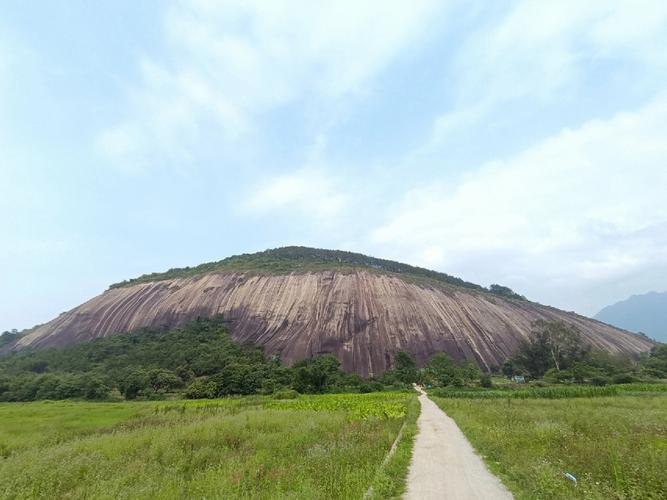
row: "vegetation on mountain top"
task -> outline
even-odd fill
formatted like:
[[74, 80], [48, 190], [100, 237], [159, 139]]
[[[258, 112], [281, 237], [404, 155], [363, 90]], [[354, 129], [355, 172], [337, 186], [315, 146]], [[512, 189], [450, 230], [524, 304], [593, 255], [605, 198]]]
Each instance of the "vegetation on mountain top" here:
[[236, 255], [216, 262], [205, 263], [194, 267], [174, 268], [162, 273], [152, 273], [111, 285], [110, 289], [144, 283], [172, 279], [191, 277], [213, 272], [240, 272], [277, 274], [329, 270], [333, 269], [344, 271], [362, 268], [380, 272], [399, 274], [408, 278], [425, 279], [478, 291], [484, 291], [514, 299], [525, 300], [525, 297], [515, 293], [507, 287], [495, 284], [487, 289], [481, 286], [444, 273], [389, 260], [372, 257], [357, 253], [336, 250], [318, 249], [295, 246], [290, 246], [249, 254]]

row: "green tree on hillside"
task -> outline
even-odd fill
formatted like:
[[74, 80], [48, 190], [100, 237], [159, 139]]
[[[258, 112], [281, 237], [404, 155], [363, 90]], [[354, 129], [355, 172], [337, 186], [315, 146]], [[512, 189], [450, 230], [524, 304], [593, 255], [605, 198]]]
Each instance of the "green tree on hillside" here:
[[16, 340], [20, 337], [20, 333], [15, 329], [14, 329], [0, 333], [0, 347], [10, 343]]
[[574, 326], [560, 321], [550, 322], [539, 320], [533, 324], [533, 329], [529, 338], [521, 343], [518, 351], [513, 360], [514, 365], [525, 370], [533, 377], [542, 377], [550, 368], [558, 371], [569, 368], [577, 361], [582, 361], [588, 358], [590, 354], [590, 347], [585, 344], [578, 329]]
[[462, 380], [459, 368], [447, 353], [442, 352], [434, 355], [427, 363], [424, 371], [427, 378], [436, 385], [445, 386], [452, 384], [457, 385], [457, 380]]
[[298, 392], [305, 393], [319, 393], [323, 392], [327, 386], [335, 386], [340, 384], [343, 374], [340, 369], [340, 363], [336, 357], [331, 355], [324, 355], [311, 359], [307, 359], [296, 363], [293, 367], [294, 387]]
[[442, 386], [454, 385], [459, 386], [471, 382], [480, 378], [481, 372], [476, 364], [467, 360], [460, 362], [456, 362], [445, 352], [435, 354], [429, 361], [424, 369], [424, 374], [427, 380], [435, 385]]
[[148, 382], [153, 390], [157, 392], [160, 391], [168, 391], [179, 388], [183, 386], [183, 380], [178, 377], [173, 371], [160, 368], [150, 370], [147, 374]]
[[409, 353], [401, 351], [396, 353], [394, 360], [394, 368], [393, 370], [398, 380], [404, 383], [409, 384], [417, 382], [418, 378], [418, 372], [416, 366], [416, 362], [413, 356]]
[[526, 297], [515, 292], [509, 287], [497, 284], [491, 284], [488, 289], [491, 293], [502, 296], [522, 300], [527, 300]]
[[654, 347], [647, 356], [644, 357], [641, 361], [641, 366], [644, 373], [650, 377], [663, 378], [667, 378], [667, 344], [661, 344]]

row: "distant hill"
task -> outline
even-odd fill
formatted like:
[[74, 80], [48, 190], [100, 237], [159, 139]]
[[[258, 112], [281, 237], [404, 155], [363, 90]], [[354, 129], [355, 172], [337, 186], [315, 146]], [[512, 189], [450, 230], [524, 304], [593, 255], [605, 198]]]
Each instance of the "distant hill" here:
[[667, 291], [662, 293], [654, 292], [634, 296], [604, 308], [594, 316], [599, 320], [624, 329], [636, 332], [641, 332], [658, 341], [667, 342]]
[[468, 359], [486, 369], [499, 366], [513, 354], [520, 342], [529, 335], [534, 321], [563, 321], [575, 325], [582, 333], [584, 340], [594, 348], [636, 356], [654, 346], [648, 339], [581, 316], [532, 302], [501, 285], [491, 285], [488, 289], [444, 273], [350, 252], [299, 247], [286, 247], [252, 254], [230, 257], [221, 261], [146, 275], [111, 286], [109, 290], [0, 348], [0, 352], [72, 345], [119, 333], [149, 328], [154, 329], [179, 327], [194, 319], [222, 316], [232, 337], [237, 341], [262, 346], [267, 354], [275, 354], [288, 364], [323, 354], [333, 354], [340, 360], [344, 369], [365, 376], [381, 374], [390, 367], [394, 354], [399, 351], [412, 352], [420, 366], [435, 353], [445, 351], [457, 360]]

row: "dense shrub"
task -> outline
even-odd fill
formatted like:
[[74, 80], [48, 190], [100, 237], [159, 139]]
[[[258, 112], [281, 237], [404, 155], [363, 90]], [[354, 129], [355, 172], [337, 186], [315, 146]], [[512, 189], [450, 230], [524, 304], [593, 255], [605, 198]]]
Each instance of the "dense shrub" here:
[[460, 387], [479, 379], [481, 375], [479, 368], [473, 363], [469, 361], [456, 362], [446, 353], [442, 352], [434, 355], [428, 362], [423, 370], [422, 379], [429, 385], [444, 387], [450, 385]]
[[190, 384], [187, 388], [185, 392], [185, 396], [190, 399], [200, 399], [213, 398], [216, 396], [217, 388], [215, 382], [209, 381], [202, 379], [197, 379]]
[[662, 378], [667, 378], [667, 344], [660, 344], [652, 349], [650, 353], [641, 360], [640, 366], [645, 375], [649, 377]]
[[486, 388], [492, 388], [493, 386], [492, 380], [490, 375], [488, 374], [483, 374], [480, 378], [480, 386]]
[[521, 389], [499, 388], [487, 390], [478, 388], [466, 388], [462, 389], [448, 388], [437, 388], [430, 391], [431, 395], [444, 398], [473, 398], [498, 399], [502, 398], [519, 399], [530, 399], [534, 398], [553, 399], [587, 397], [602, 397], [623, 394], [662, 393], [667, 392], [667, 384], [636, 384], [610, 385], [602, 387], [574, 385], [566, 386], [538, 387]]
[[292, 389], [285, 389], [275, 393], [273, 396], [274, 399], [283, 400], [296, 399], [299, 397], [299, 393], [296, 391]]
[[[217, 271], [231, 271], [285, 273], [324, 269], [347, 269], [362, 267], [384, 272], [400, 274], [419, 279], [427, 279], [481, 291], [485, 290], [483, 287], [443, 273], [397, 262], [345, 251], [320, 249], [295, 246], [290, 246], [249, 254], [236, 255], [216, 262], [205, 263], [194, 267], [174, 268], [162, 273], [152, 273], [111, 285], [110, 289], [139, 283], [194, 276]], [[491, 289], [491, 294], [499, 290], [506, 296], [506, 288], [495, 285], [498, 289]]]
[[343, 372], [335, 356], [327, 355], [302, 361], [290, 368], [282, 365], [277, 357], [266, 358], [260, 348], [233, 342], [221, 319], [198, 319], [177, 330], [145, 330], [135, 333], [117, 335], [66, 348], [16, 353], [0, 359], [0, 401], [28, 401], [42, 399], [105, 399], [121, 395], [126, 399], [163, 399], [170, 393], [178, 392], [189, 398], [211, 398], [237, 394], [241, 395], [261, 393], [270, 394], [287, 388], [306, 393], [339, 392], [370, 392], [384, 389], [378, 381], [367, 381], [356, 375]]
[[605, 386], [609, 384], [611, 380], [607, 377], [599, 375], [596, 376], [592, 377], [590, 381], [592, 385], [597, 386]]
[[602, 386], [612, 382], [616, 384], [624, 384], [654, 379], [667, 378], [667, 346], [659, 345], [638, 360], [624, 354], [592, 350], [584, 343], [580, 334], [576, 327], [560, 322], [550, 322], [539, 321], [534, 324], [530, 338], [520, 344], [517, 354], [503, 365], [502, 373], [508, 377], [527, 374], [536, 379], [542, 378], [549, 383], [564, 384], [587, 384]]
[[638, 381], [638, 379], [631, 374], [627, 373], [616, 374], [612, 379], [613, 383], [616, 384], [629, 384], [634, 383]]
[[517, 368], [525, 371], [533, 378], [541, 377], [551, 370], [558, 372], [572, 368], [576, 363], [586, 360], [590, 354], [590, 346], [584, 343], [578, 329], [574, 326], [561, 321], [549, 322], [538, 320], [533, 325], [533, 329], [529, 338], [520, 343], [518, 353], [511, 359], [511, 365], [513, 369]]

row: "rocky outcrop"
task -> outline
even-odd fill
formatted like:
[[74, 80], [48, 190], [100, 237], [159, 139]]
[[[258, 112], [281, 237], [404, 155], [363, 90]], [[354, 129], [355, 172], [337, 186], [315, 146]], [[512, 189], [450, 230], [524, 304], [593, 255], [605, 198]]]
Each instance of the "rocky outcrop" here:
[[333, 353], [340, 359], [345, 369], [367, 376], [380, 374], [387, 369], [395, 352], [401, 350], [412, 352], [421, 364], [436, 352], [446, 351], [456, 358], [474, 360], [484, 367], [499, 366], [514, 352], [520, 340], [528, 335], [534, 320], [561, 320], [577, 325], [586, 341], [596, 348], [635, 355], [653, 347], [648, 339], [584, 317], [527, 301], [507, 299], [490, 294], [452, 286], [444, 286], [424, 280], [405, 280], [397, 276], [360, 269], [347, 272], [330, 271], [269, 275], [226, 272], [139, 284], [111, 289], [35, 330], [19, 340], [12, 348], [63, 346], [145, 327], [173, 327], [199, 316], [223, 315], [235, 340], [263, 345], [267, 353], [277, 353], [287, 363], [324, 353]]

